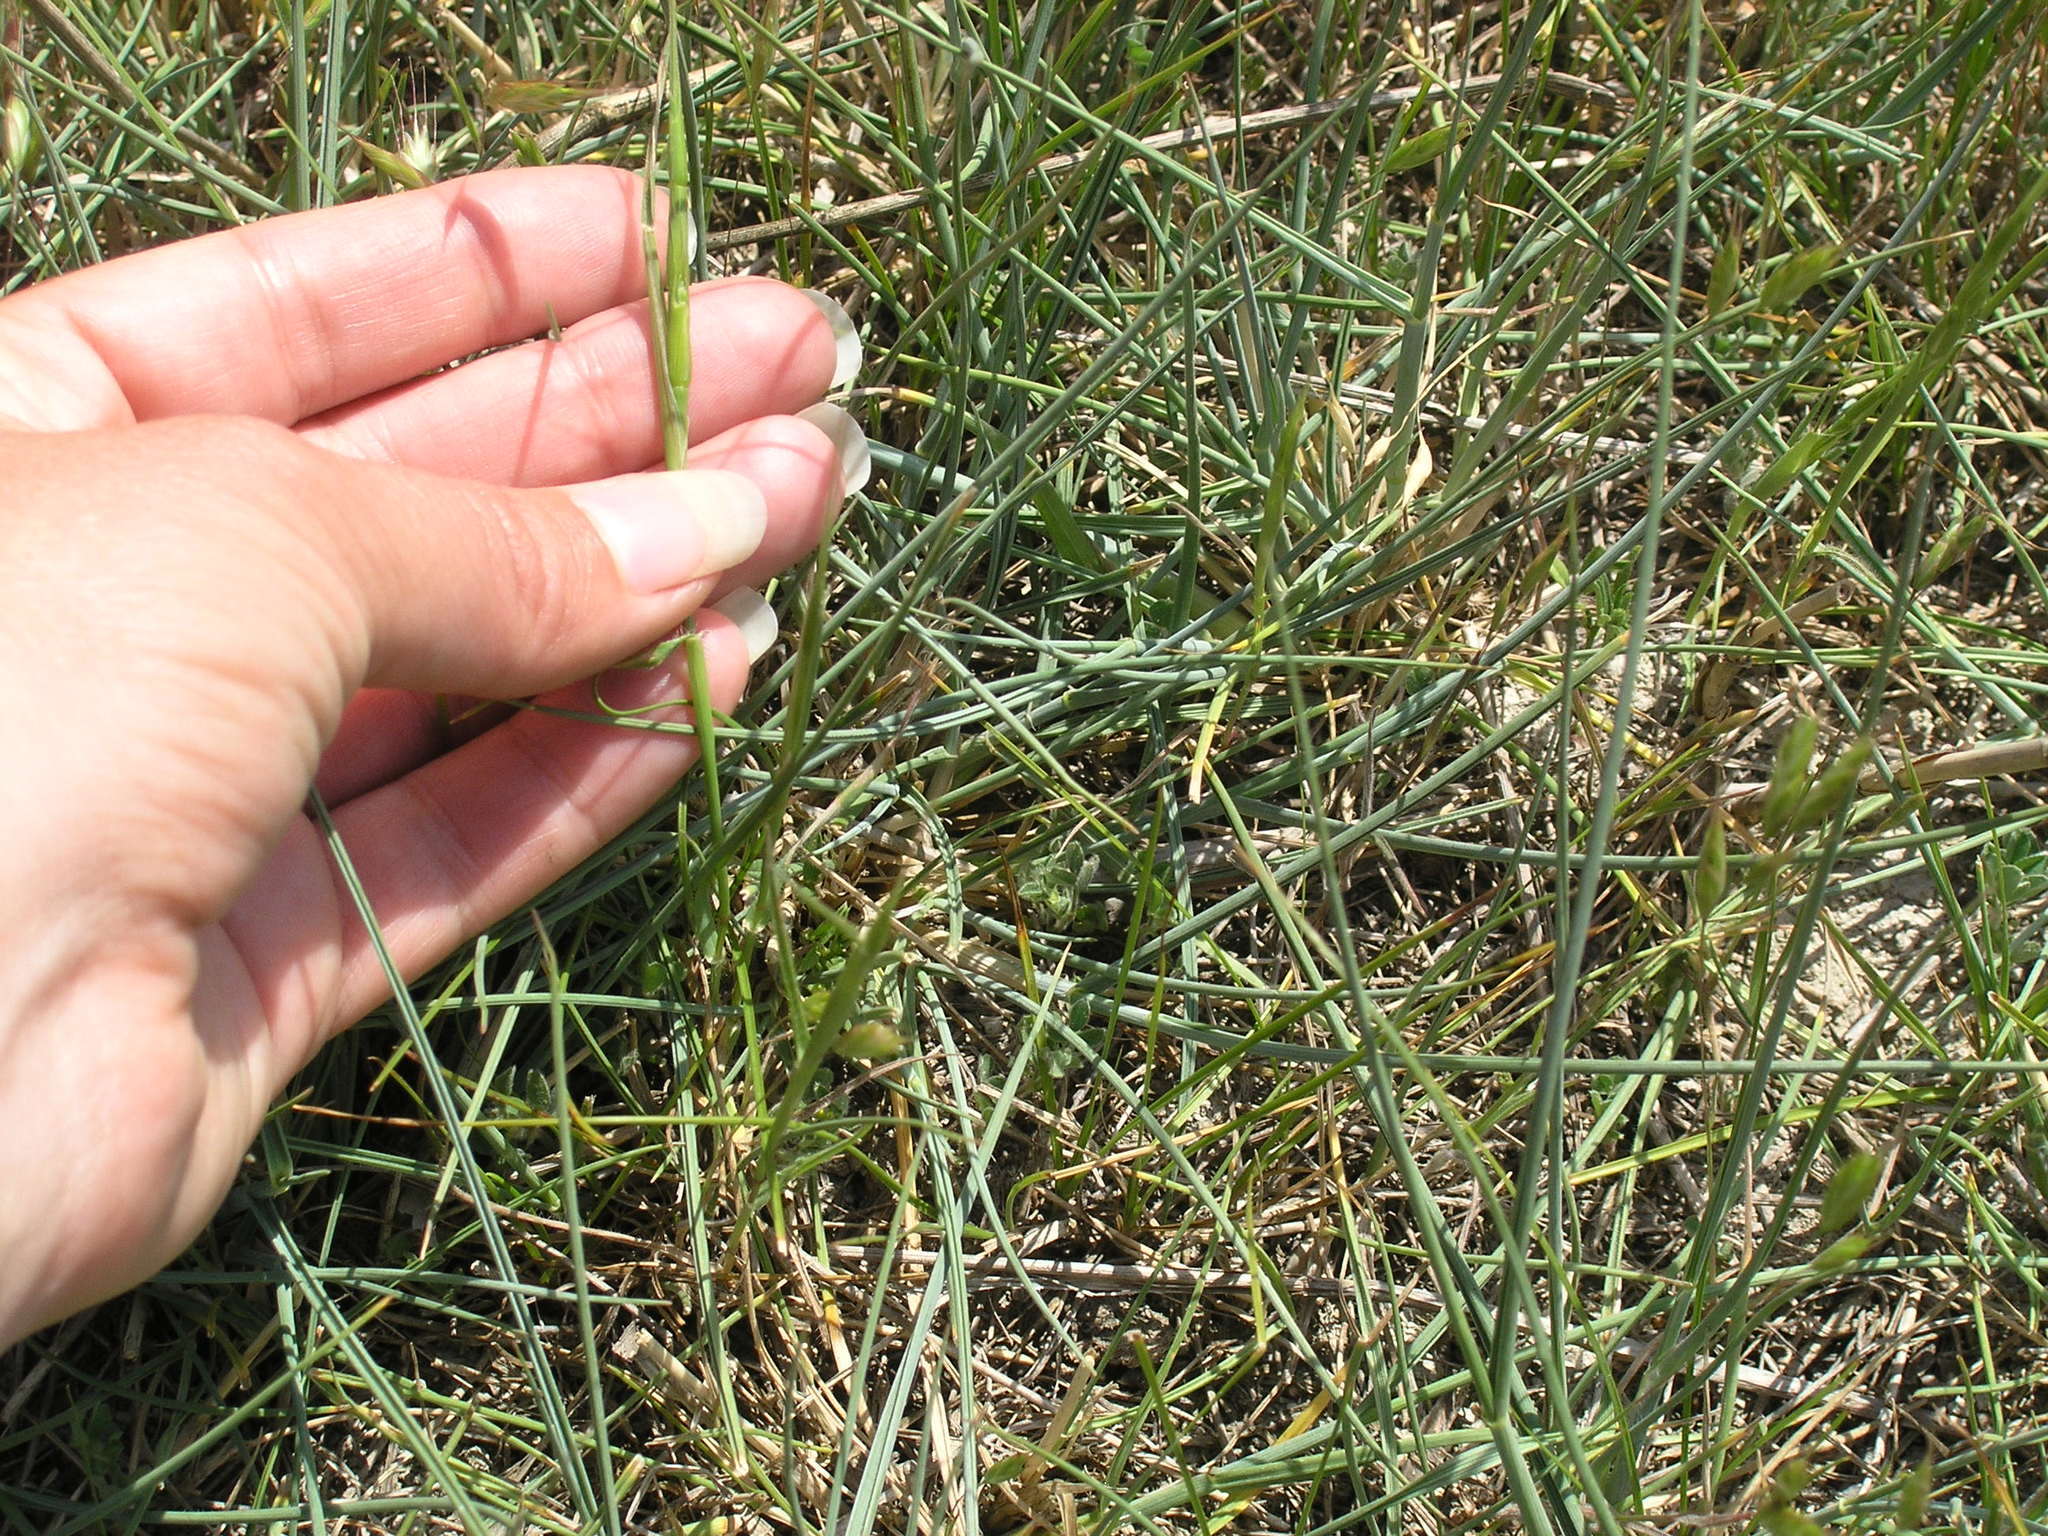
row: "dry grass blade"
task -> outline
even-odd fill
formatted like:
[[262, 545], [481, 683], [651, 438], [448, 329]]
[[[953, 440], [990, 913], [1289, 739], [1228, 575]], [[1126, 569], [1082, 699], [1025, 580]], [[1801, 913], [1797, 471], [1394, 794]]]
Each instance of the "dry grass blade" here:
[[238, 1205], [164, 1278], [0, 1364], [0, 1522], [80, 1532], [118, 1525], [887, 1532], [1565, 1531], [2027, 1529], [2048, 1479], [2048, 1195], [2048, 818], [2038, 706], [2047, 687], [2048, 19], [2037, 6], [1208, 5], [414, 5], [37, 2], [0, 83], [35, 147], [4, 184], [9, 284], [276, 207], [370, 194], [379, 146], [436, 178], [521, 159], [651, 167], [682, 222], [649, 272], [672, 463], [731, 360], [687, 350], [687, 230], [703, 225], [702, 273], [767, 272], [847, 301], [871, 361], [848, 395], [879, 470], [818, 559], [770, 593], [796, 641], [668, 801], [585, 869], [321, 1057], [267, 1133]]

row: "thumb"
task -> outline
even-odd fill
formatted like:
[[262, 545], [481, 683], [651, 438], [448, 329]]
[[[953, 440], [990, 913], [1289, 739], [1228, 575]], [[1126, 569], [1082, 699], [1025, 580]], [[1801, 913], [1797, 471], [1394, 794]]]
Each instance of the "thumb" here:
[[303, 531], [340, 581], [348, 630], [343, 642], [365, 685], [501, 697], [535, 694], [595, 673], [672, 632], [712, 592], [716, 577], [761, 549], [775, 514], [816, 526], [816, 508], [793, 504], [822, 497], [830, 479], [795, 462], [785, 473], [749, 457], [747, 474], [719, 468], [638, 474], [558, 489], [517, 489], [439, 477], [403, 468], [336, 459], [324, 476], [325, 494], [299, 502], [308, 512]]

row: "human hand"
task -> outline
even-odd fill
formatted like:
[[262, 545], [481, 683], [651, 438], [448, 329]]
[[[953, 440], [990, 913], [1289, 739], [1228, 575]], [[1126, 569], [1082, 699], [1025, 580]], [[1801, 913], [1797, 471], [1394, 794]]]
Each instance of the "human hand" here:
[[[0, 774], [0, 1169], [0, 1344], [147, 1276], [182, 1249], [219, 1203], [271, 1099], [321, 1044], [389, 995], [380, 961], [304, 804], [317, 781], [401, 972], [413, 977], [601, 847], [669, 788], [695, 757], [692, 739], [521, 709], [465, 742], [442, 739], [434, 694], [593, 708], [591, 679], [727, 594], [752, 635], [716, 609], [696, 619], [715, 707], [731, 710], [774, 620], [745, 588], [809, 550], [865, 456], [856, 428], [830, 406], [793, 420], [849, 371], [858, 347], [836, 307], [765, 279], [713, 282], [694, 294], [691, 469], [640, 476], [662, 452], [646, 335], [639, 182], [619, 172], [578, 168], [507, 172], [198, 239], [59, 279], [0, 303], [0, 698], [9, 747]], [[644, 710], [682, 697], [681, 650], [670, 668], [615, 671], [596, 686], [605, 708]], [[505, 345], [453, 371], [428, 370]]]

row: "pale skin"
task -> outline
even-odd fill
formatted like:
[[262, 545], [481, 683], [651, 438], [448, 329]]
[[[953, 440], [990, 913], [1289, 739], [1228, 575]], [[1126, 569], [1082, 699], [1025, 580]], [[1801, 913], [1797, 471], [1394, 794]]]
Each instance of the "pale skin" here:
[[668, 703], [651, 718], [687, 722], [680, 669], [610, 670], [694, 616], [718, 709], [738, 704], [749, 662], [739, 630], [705, 605], [786, 567], [813, 546], [842, 496], [838, 460], [827, 434], [790, 415], [820, 399], [836, 368], [832, 327], [801, 293], [765, 279], [709, 283], [694, 295], [690, 470], [652, 476], [662, 444], [646, 339], [639, 183], [598, 167], [501, 173], [169, 246], [38, 286], [0, 303], [0, 835], [0, 1345], [135, 1283], [175, 1256], [218, 1206], [270, 1102], [315, 1050], [389, 996], [385, 973], [307, 805], [316, 784], [352, 857], [397, 967], [414, 977], [603, 846], [674, 785], [696, 754], [686, 731], [648, 732], [526, 709], [451, 738], [433, 701], [440, 694], [592, 707], [592, 682], [613, 709]]

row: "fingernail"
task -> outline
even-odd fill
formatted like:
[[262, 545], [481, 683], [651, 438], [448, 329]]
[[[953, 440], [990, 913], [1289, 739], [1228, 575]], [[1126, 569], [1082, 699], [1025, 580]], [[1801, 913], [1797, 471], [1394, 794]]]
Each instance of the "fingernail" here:
[[739, 631], [746, 645], [749, 665], [757, 663], [775, 644], [780, 632], [779, 619], [761, 594], [750, 589], [737, 589], [710, 606], [733, 623]]
[[843, 495], [849, 498], [864, 488], [871, 478], [872, 460], [867, 438], [863, 430], [850, 414], [831, 402], [821, 402], [797, 413], [798, 417], [823, 431], [832, 442], [837, 454], [843, 486]]
[[653, 595], [735, 566], [753, 554], [764, 540], [768, 512], [762, 491], [748, 478], [728, 471], [696, 470], [629, 475], [569, 488], [567, 494], [579, 506], [612, 553], [623, 583], [636, 594]]
[[857, 374], [862, 361], [863, 347], [859, 333], [845, 308], [828, 294], [816, 289], [803, 289], [803, 294], [818, 310], [830, 326], [835, 345], [836, 358], [835, 369], [828, 387], [838, 388], [850, 382]]

